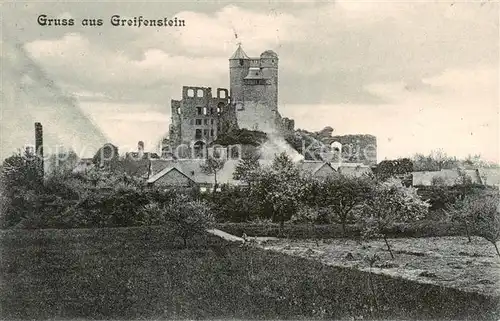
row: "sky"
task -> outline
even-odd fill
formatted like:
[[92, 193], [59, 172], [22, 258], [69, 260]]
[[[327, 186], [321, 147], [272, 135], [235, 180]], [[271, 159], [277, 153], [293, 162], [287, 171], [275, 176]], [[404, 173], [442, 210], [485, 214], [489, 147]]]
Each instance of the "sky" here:
[[[90, 2], [22, 2], [4, 4], [2, 10], [2, 110], [0, 125], [2, 159], [16, 149], [33, 142], [33, 121], [42, 121], [49, 149], [60, 144], [72, 146], [81, 156], [87, 156], [106, 141], [117, 144], [122, 152], [135, 149], [141, 139], [149, 150], [167, 133], [170, 120], [170, 99], [180, 99], [182, 85], [228, 87], [228, 59], [240, 43], [248, 55], [255, 56], [270, 48], [279, 54], [279, 111], [283, 116], [295, 119], [296, 127], [313, 131], [330, 125], [336, 134], [371, 134], [377, 136], [379, 160], [404, 157], [439, 149], [459, 158], [476, 153], [491, 161], [499, 162], [499, 3], [487, 1], [298, 1], [288, 2], [264, 1], [242, 2], [132, 2], [124, 1]], [[150, 19], [176, 18], [185, 20], [185, 27], [113, 27], [109, 20], [115, 13], [124, 18], [140, 16]], [[75, 19], [74, 26], [40, 26], [36, 20], [41, 13], [53, 18]], [[80, 22], [86, 18], [103, 19], [103, 26], [83, 27]]]

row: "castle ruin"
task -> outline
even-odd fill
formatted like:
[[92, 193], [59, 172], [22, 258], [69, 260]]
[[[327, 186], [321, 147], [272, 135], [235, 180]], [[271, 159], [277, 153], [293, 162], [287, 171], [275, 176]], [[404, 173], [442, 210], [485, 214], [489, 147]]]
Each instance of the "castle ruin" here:
[[272, 50], [264, 51], [258, 58], [250, 58], [239, 45], [236, 51], [229, 59], [230, 89], [217, 88], [214, 96], [210, 87], [196, 87], [184, 86], [182, 90], [182, 100], [171, 100], [171, 123], [169, 131], [170, 143], [174, 147], [181, 145], [198, 148], [210, 145], [220, 135], [235, 128], [263, 131], [267, 133], [294, 132], [294, 121], [287, 118], [282, 118], [278, 111], [278, 55]]

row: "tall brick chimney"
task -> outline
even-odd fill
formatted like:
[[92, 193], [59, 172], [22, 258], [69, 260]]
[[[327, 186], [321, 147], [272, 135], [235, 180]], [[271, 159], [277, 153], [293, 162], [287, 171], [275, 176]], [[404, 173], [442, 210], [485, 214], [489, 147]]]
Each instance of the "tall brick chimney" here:
[[40, 159], [41, 165], [40, 164], [41, 168], [42, 174], [44, 170], [44, 164], [43, 159], [44, 161], [43, 154], [43, 131], [42, 124], [36, 121], [35, 126], [35, 150], [36, 156]]

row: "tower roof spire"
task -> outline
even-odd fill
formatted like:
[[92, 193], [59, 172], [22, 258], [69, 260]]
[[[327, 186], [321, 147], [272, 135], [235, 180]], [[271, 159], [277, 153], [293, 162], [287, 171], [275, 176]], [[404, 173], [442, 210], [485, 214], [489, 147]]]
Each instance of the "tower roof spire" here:
[[248, 55], [245, 53], [241, 47], [241, 42], [238, 43], [238, 47], [237, 49], [234, 53], [230, 58], [231, 59], [250, 59]]

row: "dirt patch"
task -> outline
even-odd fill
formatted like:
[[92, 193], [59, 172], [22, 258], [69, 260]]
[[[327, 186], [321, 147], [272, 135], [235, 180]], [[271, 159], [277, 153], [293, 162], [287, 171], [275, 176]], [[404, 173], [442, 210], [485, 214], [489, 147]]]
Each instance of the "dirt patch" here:
[[[435, 284], [490, 295], [500, 295], [500, 259], [495, 253], [493, 246], [488, 242], [480, 238], [474, 238], [470, 244], [465, 237], [434, 237], [430, 238], [401, 238], [388, 240], [396, 258], [392, 259], [382, 239], [362, 243], [352, 240], [333, 239], [329, 240], [320, 240], [318, 247], [315, 240], [297, 240], [283, 239], [268, 241], [262, 247], [267, 250], [271, 250], [316, 260], [332, 266], [352, 267], [367, 271], [399, 277], [425, 283]], [[378, 258], [370, 268], [369, 258], [373, 258], [376, 254]]]

